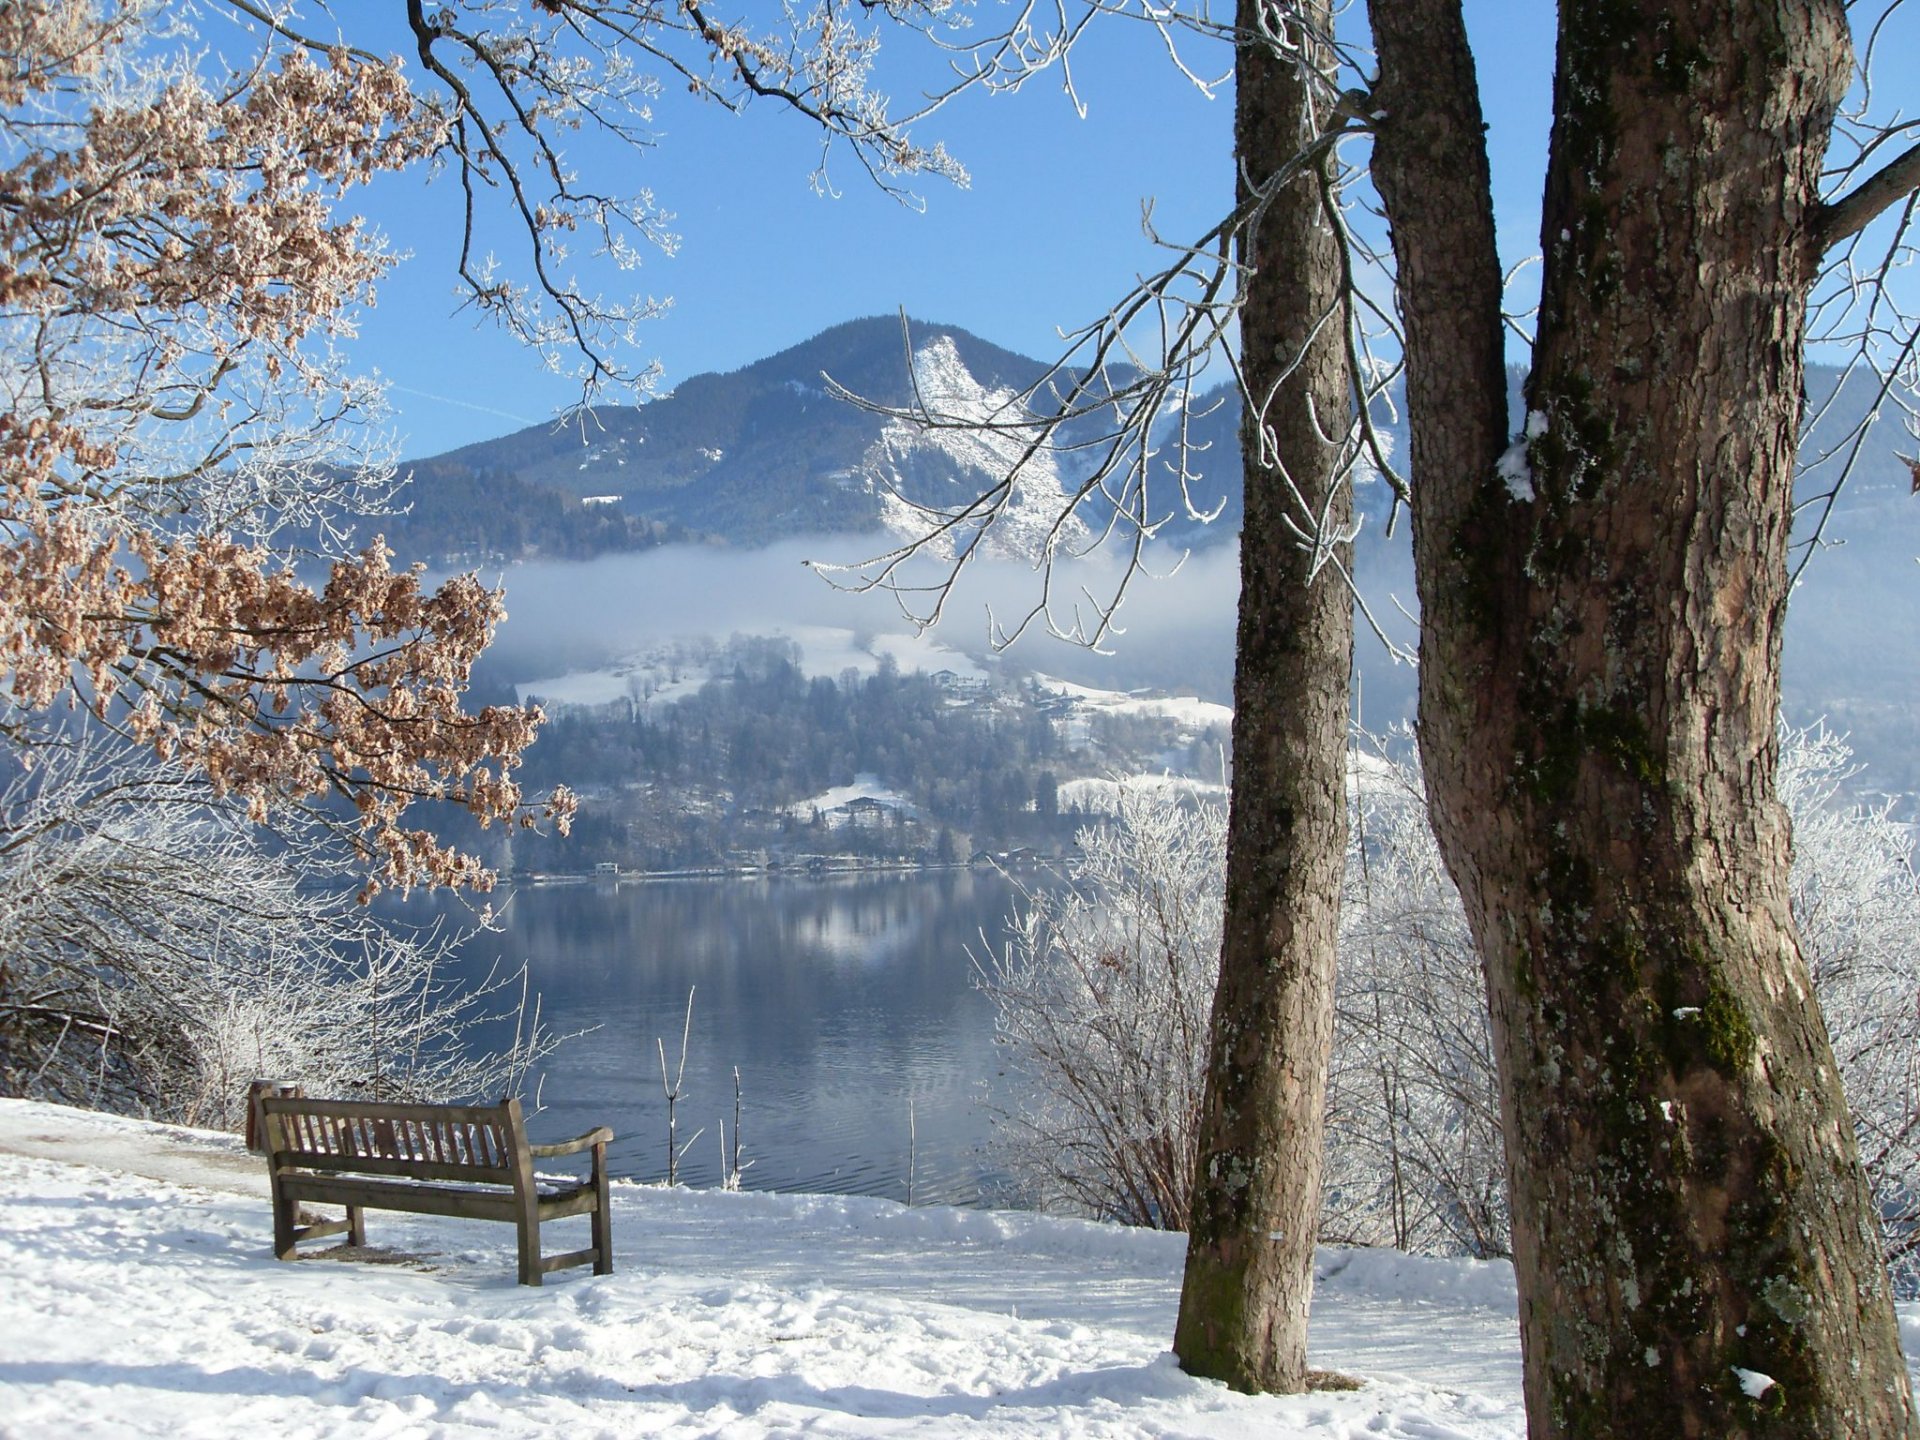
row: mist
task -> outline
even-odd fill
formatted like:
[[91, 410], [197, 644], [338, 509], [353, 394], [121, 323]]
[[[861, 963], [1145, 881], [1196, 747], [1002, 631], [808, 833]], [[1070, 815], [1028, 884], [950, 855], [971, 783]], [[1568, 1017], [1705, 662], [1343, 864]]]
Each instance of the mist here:
[[[808, 565], [850, 565], [897, 543], [881, 535], [809, 537], [756, 551], [680, 545], [584, 562], [533, 562], [502, 573], [509, 615], [487, 660], [493, 673], [518, 683], [606, 664], [683, 639], [837, 628], [861, 638], [917, 633], [895, 596], [883, 591], [851, 594]], [[1153, 684], [1225, 701], [1230, 694], [1235, 604], [1238, 591], [1237, 546], [1228, 543], [1185, 559], [1175, 555], [1133, 577], [1105, 656], [1053, 637], [1037, 622], [1004, 652], [996, 652], [991, 624], [1010, 625], [1040, 601], [1043, 577], [1028, 565], [994, 561], [969, 565], [937, 625], [924, 633], [933, 644], [1003, 666], [1104, 685], [1125, 678], [1127, 688]], [[1064, 629], [1091, 613], [1082, 591], [1108, 597], [1120, 575], [1119, 562], [1098, 556], [1064, 563], [1054, 578], [1053, 624]], [[914, 571], [913, 583], [926, 581], [932, 571]]]
[[[883, 535], [812, 536], [757, 551], [686, 544], [583, 562], [533, 562], [513, 566], [492, 580], [505, 586], [508, 616], [482, 672], [493, 682], [521, 685], [610, 665], [690, 639], [783, 633], [802, 640], [806, 631], [825, 627], [850, 632], [864, 649], [883, 637], [912, 637], [917, 629], [888, 592], [848, 593], [808, 565], [852, 565], [897, 543]], [[1025, 562], [983, 561], [970, 566], [926, 641], [1008, 674], [1038, 673], [1110, 690], [1156, 689], [1231, 704], [1240, 560], [1236, 540], [1191, 553], [1153, 553], [1131, 579], [1102, 654], [1052, 635], [1038, 619], [1005, 651], [996, 651], [994, 626], [1011, 627], [1041, 600], [1043, 576]], [[1398, 645], [1413, 643], [1411, 567], [1404, 532], [1392, 542], [1363, 537], [1356, 572], [1367, 607]], [[1356, 643], [1362, 721], [1377, 729], [1411, 717], [1413, 667], [1396, 661], [1362, 619]], [[1105, 604], [1121, 576], [1122, 557], [1105, 550], [1061, 563], [1053, 578], [1050, 618], [1058, 630], [1094, 620], [1093, 596]], [[935, 574], [931, 565], [913, 573], [913, 584]]]

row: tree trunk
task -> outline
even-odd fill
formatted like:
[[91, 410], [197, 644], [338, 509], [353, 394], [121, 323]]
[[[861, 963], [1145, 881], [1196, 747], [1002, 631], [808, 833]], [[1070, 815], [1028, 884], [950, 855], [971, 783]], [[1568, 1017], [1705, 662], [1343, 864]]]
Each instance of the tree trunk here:
[[[1185, 1275], [1174, 1346], [1184, 1368], [1244, 1390], [1299, 1391], [1306, 1382], [1306, 1328], [1321, 1185], [1326, 1076], [1333, 1026], [1333, 977], [1346, 822], [1344, 775], [1352, 637], [1352, 598], [1339, 574], [1319, 567], [1302, 533], [1344, 533], [1352, 506], [1342, 463], [1352, 399], [1345, 353], [1346, 319], [1325, 165], [1311, 164], [1278, 189], [1240, 245], [1250, 275], [1239, 322], [1249, 402], [1242, 426], [1245, 503], [1233, 738], [1234, 763], [1221, 974], [1213, 1011]], [[1240, 203], [1316, 139], [1314, 73], [1330, 73], [1328, 7], [1319, 0], [1287, 9], [1243, 0], [1238, 23], [1252, 37], [1263, 12], [1294, 31], [1300, 50], [1278, 55], [1256, 39], [1244, 43], [1237, 60], [1236, 152]]]
[[1528, 393], [1526, 467], [1505, 449], [1493, 237], [1478, 101], [1457, 0], [1371, 0], [1381, 71], [1376, 168], [1392, 225], [1407, 325], [1416, 559], [1423, 618], [1420, 737], [1436, 827], [1485, 965], [1503, 1091], [1530, 1433], [1535, 1436], [1912, 1436], [1915, 1427], [1878, 1237], [1833, 1059], [1787, 908], [1788, 832], [1773, 782], [1785, 563], [1820, 163], [1850, 57], [1841, 0], [1564, 4], [1543, 226], [1544, 296]]

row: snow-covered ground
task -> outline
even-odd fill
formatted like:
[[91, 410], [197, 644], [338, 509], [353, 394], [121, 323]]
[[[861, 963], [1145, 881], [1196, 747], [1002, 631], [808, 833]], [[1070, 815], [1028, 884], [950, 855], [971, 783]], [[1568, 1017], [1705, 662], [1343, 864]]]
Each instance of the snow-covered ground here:
[[816, 809], [824, 816], [845, 806], [857, 799], [873, 800], [892, 809], [912, 812], [914, 808], [900, 793], [884, 785], [877, 776], [869, 772], [860, 772], [851, 784], [831, 787], [811, 797], [784, 807], [787, 813], [805, 821]]
[[1211, 727], [1230, 727], [1234, 716], [1231, 707], [1189, 696], [1140, 695], [1098, 689], [1045, 676], [1036, 676], [1036, 682], [1044, 689], [1073, 700], [1080, 709], [1119, 715], [1147, 716], [1167, 719], [1196, 732]]
[[263, 1165], [225, 1137], [0, 1100], [0, 1433], [12, 1440], [95, 1436], [244, 1437], [672, 1436], [1319, 1437], [1503, 1437], [1521, 1434], [1512, 1286], [1506, 1267], [1412, 1260], [1392, 1253], [1326, 1251], [1316, 1307], [1315, 1363], [1366, 1378], [1360, 1391], [1255, 1399], [1182, 1375], [1167, 1351], [1182, 1255], [1179, 1238], [1016, 1213], [909, 1207], [872, 1199], [615, 1188], [616, 1275], [563, 1271], [538, 1290], [514, 1285], [510, 1226], [370, 1212], [368, 1253], [273, 1261]]
[[[615, 1187], [616, 1275], [563, 1271], [537, 1290], [514, 1284], [511, 1227], [370, 1211], [367, 1252], [318, 1252], [291, 1265], [272, 1260], [264, 1167], [232, 1138], [0, 1099], [0, 1434], [13, 1439], [152, 1435], [207, 1440], [301, 1437], [937, 1437], [1309, 1437], [1313, 1440], [1485, 1440], [1522, 1434], [1512, 1278], [1505, 1265], [1416, 1259], [1385, 1251], [1323, 1251], [1314, 1312], [1313, 1363], [1365, 1380], [1354, 1392], [1251, 1398], [1183, 1375], [1167, 1352], [1182, 1256], [1180, 1238], [1017, 1213], [907, 1207], [873, 1199]], [[572, 1245], [568, 1221], [547, 1245]]]

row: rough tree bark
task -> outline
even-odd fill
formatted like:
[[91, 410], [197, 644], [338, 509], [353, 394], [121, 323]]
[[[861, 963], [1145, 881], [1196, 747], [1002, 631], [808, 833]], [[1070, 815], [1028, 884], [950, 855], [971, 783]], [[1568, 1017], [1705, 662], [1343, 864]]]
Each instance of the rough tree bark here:
[[1826, 236], [1818, 186], [1830, 121], [1848, 78], [1850, 51], [1842, 0], [1623, 0], [1562, 6], [1552, 145], [1543, 219], [1544, 294], [1528, 396], [1526, 469], [1507, 447], [1492, 214], [1479, 101], [1458, 0], [1370, 0], [1380, 64], [1376, 172], [1393, 228], [1407, 336], [1416, 559], [1423, 618], [1420, 737], [1437, 830], [1486, 968], [1503, 1092], [1530, 1432], [1533, 1436], [1913, 1436], [1914, 1419], [1873, 1217], [1836, 1071], [1787, 907], [1788, 831], [1774, 792], [1775, 726], [1805, 299]]
[[[1233, 739], [1234, 762], [1221, 973], [1213, 1011], [1186, 1267], [1174, 1347], [1184, 1368], [1246, 1390], [1299, 1391], [1306, 1384], [1306, 1333], [1320, 1192], [1326, 1075], [1332, 1035], [1334, 960], [1346, 824], [1344, 780], [1353, 619], [1350, 593], [1331, 567], [1320, 574], [1299, 534], [1319, 515], [1334, 532], [1345, 527], [1352, 504], [1340, 459], [1352, 405], [1337, 240], [1327, 218], [1330, 179], [1325, 162], [1307, 164], [1276, 193], [1239, 252], [1251, 273], [1240, 314], [1242, 362], [1250, 398], [1242, 426], [1245, 504]], [[1329, 7], [1320, 0], [1283, 8], [1261, 0], [1241, 0], [1236, 78], [1236, 152], [1240, 204], [1304, 152], [1315, 137], [1311, 70], [1331, 74]], [[1284, 29], [1299, 47], [1290, 55], [1256, 38], [1269, 26]]]

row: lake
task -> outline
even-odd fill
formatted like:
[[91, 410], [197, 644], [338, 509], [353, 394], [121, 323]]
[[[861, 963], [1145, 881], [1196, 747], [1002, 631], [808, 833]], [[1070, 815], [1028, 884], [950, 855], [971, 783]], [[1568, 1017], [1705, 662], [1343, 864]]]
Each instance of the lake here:
[[678, 1115], [680, 1144], [701, 1130], [678, 1167], [681, 1182], [698, 1187], [721, 1183], [723, 1125], [732, 1146], [735, 1065], [741, 1075], [744, 1185], [751, 1189], [856, 1193], [906, 1199], [922, 1202], [970, 1205], [1005, 1198], [1004, 1177], [987, 1157], [989, 1084], [997, 1079], [992, 1006], [976, 989], [968, 949], [1000, 936], [1018, 892], [998, 873], [967, 870], [781, 879], [743, 878], [526, 886], [496, 898], [503, 929], [471, 938], [461, 954], [461, 974], [481, 979], [496, 961], [506, 970], [527, 961], [549, 1028], [591, 1031], [568, 1042], [547, 1064], [535, 1138], [554, 1139], [607, 1123], [616, 1133], [610, 1168], [619, 1176], [660, 1181], [667, 1172], [667, 1119], [659, 1047], [664, 1042], [670, 1072], [677, 1071], [690, 990], [694, 1001]]

